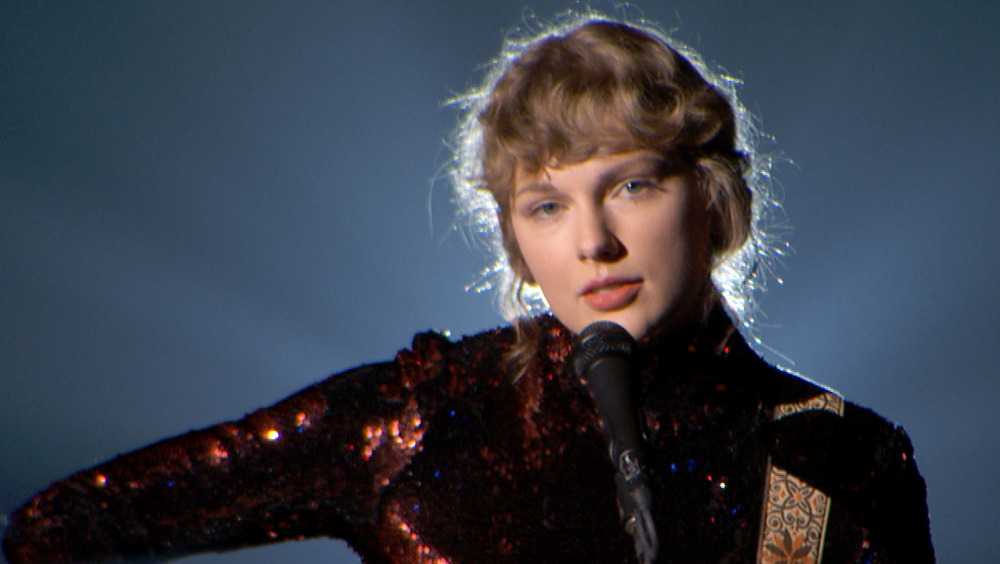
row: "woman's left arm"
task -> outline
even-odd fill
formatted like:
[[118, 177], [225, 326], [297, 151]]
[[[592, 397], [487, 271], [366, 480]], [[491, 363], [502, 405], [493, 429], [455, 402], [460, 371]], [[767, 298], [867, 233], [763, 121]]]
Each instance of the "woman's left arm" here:
[[391, 464], [380, 463], [380, 452], [374, 452], [369, 434], [387, 419], [401, 419], [415, 401], [405, 393], [385, 396], [397, 372], [393, 363], [364, 367], [338, 375], [236, 421], [181, 435], [119, 457], [51, 485], [13, 514], [2, 547], [11, 563], [100, 561], [118, 558], [162, 555], [172, 557], [208, 550], [219, 551], [295, 538], [321, 536], [348, 537], [352, 526], [374, 522], [385, 477], [399, 470], [404, 453], [381, 453]]

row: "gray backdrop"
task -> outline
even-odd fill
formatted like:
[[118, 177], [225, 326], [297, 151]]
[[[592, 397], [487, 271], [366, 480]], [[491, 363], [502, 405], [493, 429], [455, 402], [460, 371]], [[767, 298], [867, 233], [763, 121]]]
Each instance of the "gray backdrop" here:
[[[2, 2], [0, 8], [0, 502], [6, 514], [53, 479], [164, 437], [245, 414], [341, 369], [390, 357], [418, 331], [433, 327], [466, 334], [501, 323], [488, 297], [464, 292], [484, 262], [450, 227], [447, 186], [432, 182], [447, 155], [442, 142], [456, 115], [440, 103], [468, 86], [524, 12], [522, 0], [507, 2], [193, 2]], [[1000, 435], [997, 329], [1000, 188], [998, 99], [1000, 4], [989, 1], [715, 1], [646, 2], [644, 13], [744, 81], [743, 99], [777, 141], [764, 147], [790, 161], [778, 169], [794, 252], [764, 301], [766, 356], [828, 385], [906, 426], [928, 485], [934, 539], [941, 562], [1000, 562], [996, 537]], [[198, 562], [357, 562], [340, 542], [320, 540], [190, 560]], [[569, 7], [566, 2], [536, 1], [531, 7], [545, 17]]]

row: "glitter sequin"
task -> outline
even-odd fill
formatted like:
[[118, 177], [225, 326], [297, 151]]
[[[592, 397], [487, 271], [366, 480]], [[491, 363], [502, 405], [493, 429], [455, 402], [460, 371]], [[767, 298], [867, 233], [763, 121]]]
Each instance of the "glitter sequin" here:
[[[368, 563], [447, 564], [490, 562], [634, 562], [634, 550], [619, 521], [613, 474], [589, 392], [564, 369], [573, 345], [571, 334], [552, 317], [541, 317], [542, 352], [514, 384], [502, 361], [514, 340], [511, 329], [491, 331], [453, 343], [437, 333], [421, 334], [391, 362], [358, 368], [327, 379], [246, 418], [168, 439], [53, 484], [13, 515], [4, 546], [11, 563], [184, 553], [321, 536], [346, 538]], [[825, 562], [926, 562], [932, 559], [923, 486], [905, 434], [868, 410], [846, 403], [842, 417], [807, 412], [773, 420], [776, 406], [812, 399], [820, 388], [763, 363], [720, 314], [708, 329], [690, 338], [645, 344], [638, 356], [635, 385], [642, 416], [661, 553], [674, 563], [752, 562], [756, 556], [768, 460], [828, 492], [833, 500], [824, 553]], [[796, 553], [795, 543], [778, 540], [768, 554]]]

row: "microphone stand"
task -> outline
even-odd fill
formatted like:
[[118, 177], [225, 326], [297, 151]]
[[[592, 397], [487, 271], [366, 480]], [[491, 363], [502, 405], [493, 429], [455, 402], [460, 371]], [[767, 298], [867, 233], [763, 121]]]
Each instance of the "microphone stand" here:
[[659, 543], [652, 515], [652, 496], [644, 466], [638, 422], [637, 412], [632, 403], [630, 359], [636, 344], [628, 332], [615, 323], [603, 321], [591, 324], [581, 332], [579, 345], [574, 352], [571, 361], [573, 370], [588, 386], [597, 406], [605, 436], [609, 443], [610, 459], [616, 470], [615, 479], [619, 506], [625, 530], [633, 538], [638, 561], [642, 564], [654, 564], [658, 555]]

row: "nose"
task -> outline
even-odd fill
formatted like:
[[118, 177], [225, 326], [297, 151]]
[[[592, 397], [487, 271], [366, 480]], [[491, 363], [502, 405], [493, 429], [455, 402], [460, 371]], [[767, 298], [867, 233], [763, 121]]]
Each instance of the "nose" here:
[[606, 262], [616, 260], [624, 256], [624, 247], [616, 236], [607, 216], [600, 208], [587, 210], [579, 214], [577, 230], [579, 259]]

